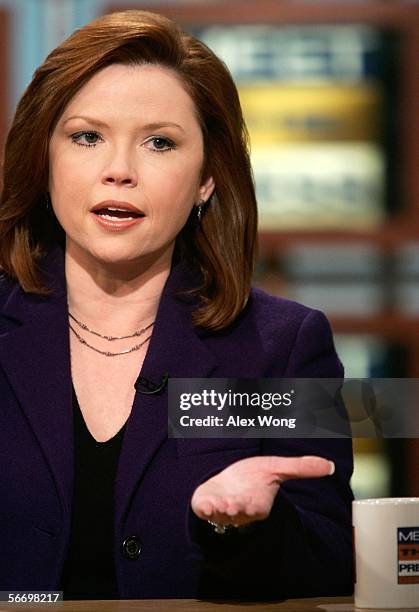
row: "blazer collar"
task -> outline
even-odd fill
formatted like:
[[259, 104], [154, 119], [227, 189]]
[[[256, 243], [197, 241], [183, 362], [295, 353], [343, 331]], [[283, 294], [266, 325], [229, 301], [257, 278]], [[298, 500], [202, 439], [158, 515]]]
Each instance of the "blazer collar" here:
[[[73, 477], [73, 441], [70, 349], [65, 277], [64, 252], [58, 245], [42, 260], [41, 269], [52, 292], [48, 297], [25, 293], [18, 284], [14, 285], [0, 313], [3, 332], [0, 331], [0, 363], [9, 381], [52, 470], [64, 513], [70, 515]], [[172, 270], [162, 294], [151, 340], [141, 372], [141, 376], [158, 383], [166, 372], [172, 377], [207, 377], [216, 366], [216, 360], [199, 337], [191, 319], [192, 302], [178, 295], [181, 290], [191, 288], [192, 278], [186, 267], [180, 264]], [[127, 423], [116, 479], [116, 521], [121, 521], [127, 509], [132, 492], [158, 448], [168, 438], [167, 387], [160, 394], [148, 395], [136, 393], [131, 414]]]

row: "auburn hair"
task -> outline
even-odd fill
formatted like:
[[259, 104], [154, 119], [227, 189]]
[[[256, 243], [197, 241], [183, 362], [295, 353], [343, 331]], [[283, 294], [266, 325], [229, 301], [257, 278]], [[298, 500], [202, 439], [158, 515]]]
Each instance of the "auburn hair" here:
[[48, 55], [45, 61], [37, 70], [18, 104], [5, 146], [2, 191], [0, 203], [0, 266], [6, 274], [17, 280], [26, 292], [48, 295], [50, 291], [40, 276], [39, 261], [56, 242], [64, 245], [65, 235], [54, 215], [47, 211], [45, 200], [48, 189], [48, 148], [52, 132], [65, 107], [80, 88], [98, 71], [111, 64], [155, 64], [170, 68], [177, 74], [194, 103], [203, 134], [204, 148], [203, 176], [212, 176], [215, 182], [215, 190], [206, 208], [200, 226], [195, 222], [193, 213], [177, 238], [174, 257], [200, 270], [202, 281], [196, 290], [200, 302], [194, 313], [194, 323], [206, 329], [221, 330], [234, 321], [247, 303], [256, 254], [257, 224], [256, 201], [248, 148], [248, 137], [236, 87], [226, 66], [208, 47], [195, 38], [181, 31], [173, 21], [159, 14], [138, 10], [128, 10], [99, 17], [74, 33]]

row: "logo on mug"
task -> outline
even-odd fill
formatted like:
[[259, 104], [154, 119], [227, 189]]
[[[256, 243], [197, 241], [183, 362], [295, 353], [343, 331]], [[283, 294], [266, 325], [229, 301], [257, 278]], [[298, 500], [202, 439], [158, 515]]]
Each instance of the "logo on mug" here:
[[398, 584], [419, 584], [419, 527], [399, 527], [397, 531], [398, 559]]

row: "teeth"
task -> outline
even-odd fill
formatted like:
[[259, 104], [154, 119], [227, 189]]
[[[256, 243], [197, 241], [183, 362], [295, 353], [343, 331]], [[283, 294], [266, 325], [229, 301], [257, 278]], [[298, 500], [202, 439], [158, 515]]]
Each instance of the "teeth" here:
[[109, 215], [105, 214], [101, 214], [100, 216], [105, 219], [107, 219], [113, 221], [120, 221], [133, 220], [136, 218], [134, 217], [126, 217], [122, 219], [120, 217], [116, 217]]

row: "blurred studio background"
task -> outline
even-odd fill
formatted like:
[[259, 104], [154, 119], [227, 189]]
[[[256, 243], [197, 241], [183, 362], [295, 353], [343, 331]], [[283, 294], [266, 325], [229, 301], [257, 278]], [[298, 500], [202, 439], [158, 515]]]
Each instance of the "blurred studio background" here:
[[[272, 293], [284, 295], [325, 311], [331, 322], [347, 377], [419, 378], [419, 4], [414, 1], [384, 0], [369, 1], [203, 0], [142, 1], [99, 0], [0, 0], [0, 136], [3, 140], [16, 103], [31, 78], [32, 73], [50, 51], [70, 33], [100, 14], [126, 8], [142, 8], [164, 12], [208, 44], [227, 64], [237, 82], [251, 138], [252, 158], [260, 211], [260, 256], [255, 283]], [[360, 439], [355, 439], [356, 463], [353, 485], [357, 497], [419, 495], [419, 441], [414, 439]]]

